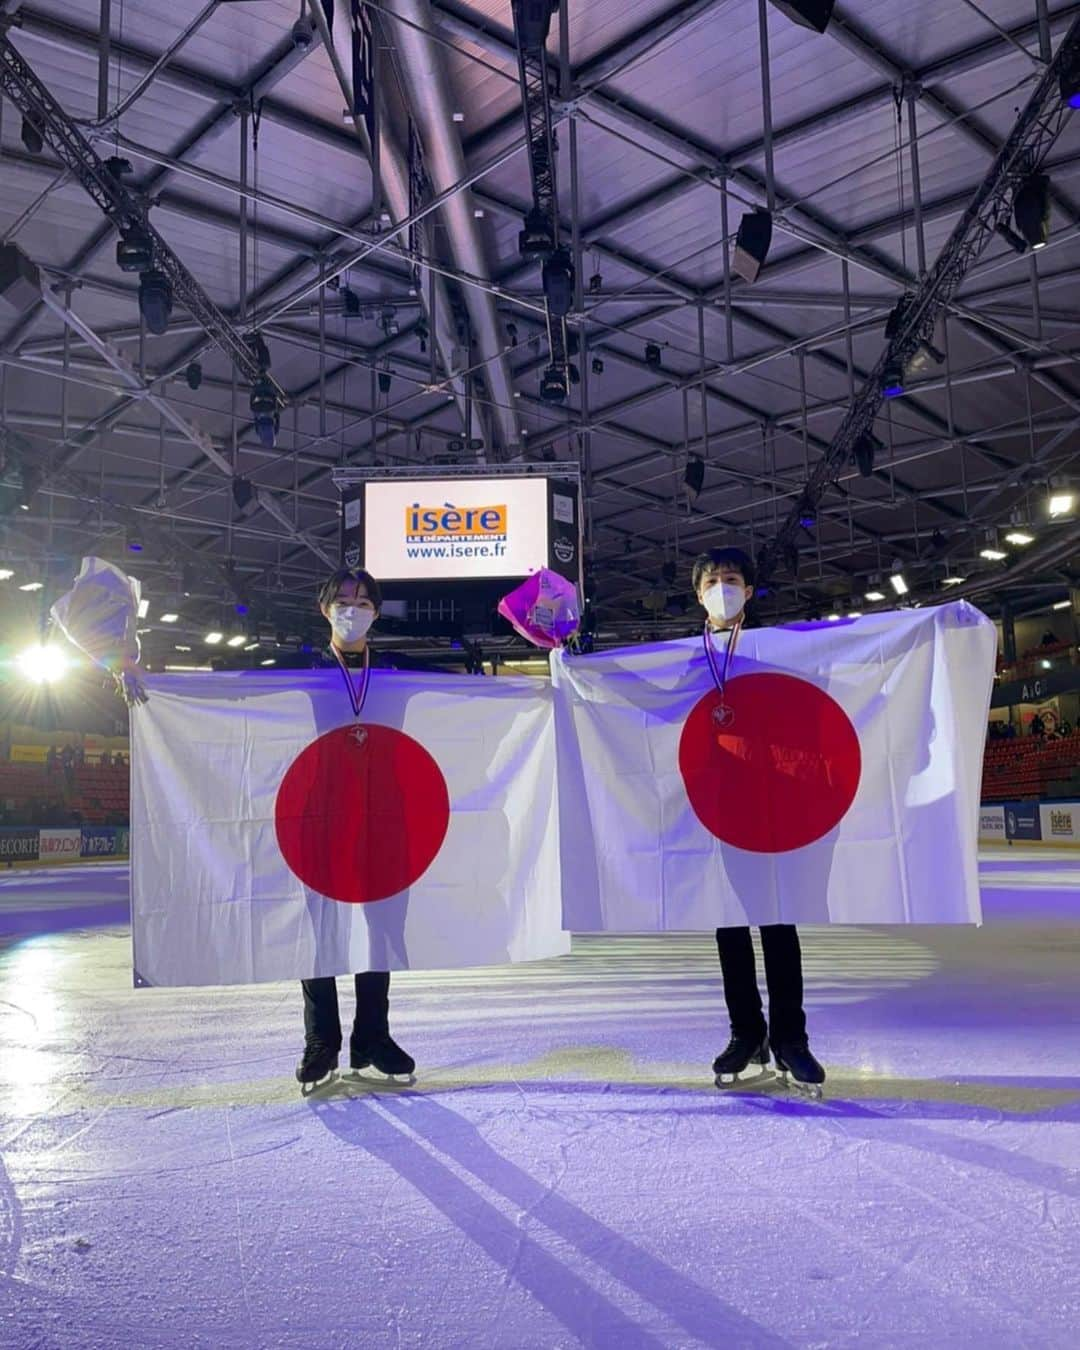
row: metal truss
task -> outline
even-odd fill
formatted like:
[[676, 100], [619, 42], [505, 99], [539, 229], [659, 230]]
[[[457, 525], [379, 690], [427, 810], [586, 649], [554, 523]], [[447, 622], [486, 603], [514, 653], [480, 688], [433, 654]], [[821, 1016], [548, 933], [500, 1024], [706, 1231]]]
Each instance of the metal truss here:
[[802, 517], [815, 509], [839, 471], [853, 460], [857, 444], [870, 432], [883, 402], [886, 372], [893, 367], [903, 370], [920, 347], [932, 343], [935, 328], [970, 269], [1002, 225], [1008, 224], [1014, 194], [1022, 182], [1039, 169], [1073, 112], [1060, 93], [1062, 72], [1080, 63], [1080, 17], [1074, 21], [987, 174], [919, 289], [899, 303], [891, 335], [828, 447], [810, 474], [800, 497], [773, 538], [760, 551], [757, 559], [759, 578], [767, 581], [785, 556], [790, 565]]
[[264, 380], [272, 389], [279, 411], [287, 401], [283, 391], [267, 374], [266, 364], [205, 292], [151, 222], [146, 202], [129, 189], [97, 153], [4, 33], [0, 35], [0, 89], [34, 128], [120, 233], [137, 230], [152, 244], [152, 266], [167, 276], [178, 299], [251, 385]]

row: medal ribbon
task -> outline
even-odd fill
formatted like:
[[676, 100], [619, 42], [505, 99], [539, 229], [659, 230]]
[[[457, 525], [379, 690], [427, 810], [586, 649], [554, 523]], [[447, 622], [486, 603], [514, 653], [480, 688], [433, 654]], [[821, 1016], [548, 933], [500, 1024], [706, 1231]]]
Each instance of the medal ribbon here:
[[358, 693], [355, 686], [349, 669], [342, 655], [335, 645], [330, 645], [344, 679], [354, 717], [359, 720], [367, 695], [370, 676], [370, 649], [365, 645], [363, 656], [363, 666]]
[[719, 665], [718, 656], [711, 641], [709, 623], [705, 624], [703, 635], [704, 648], [716, 687], [722, 699], [728, 676], [728, 672], [741, 631], [744, 616], [741, 613], [729, 631], [729, 639], [725, 649], [722, 670]]

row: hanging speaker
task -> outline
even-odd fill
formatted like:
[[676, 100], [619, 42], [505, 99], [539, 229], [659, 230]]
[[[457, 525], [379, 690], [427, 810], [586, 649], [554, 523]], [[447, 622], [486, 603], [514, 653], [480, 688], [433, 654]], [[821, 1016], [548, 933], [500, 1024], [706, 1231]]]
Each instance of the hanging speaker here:
[[10, 317], [17, 317], [24, 313], [35, 301], [41, 299], [41, 283], [39, 271], [30, 258], [14, 243], [0, 245], [0, 312]]
[[774, 6], [794, 23], [821, 34], [826, 31], [834, 6], [834, 0], [771, 0]]

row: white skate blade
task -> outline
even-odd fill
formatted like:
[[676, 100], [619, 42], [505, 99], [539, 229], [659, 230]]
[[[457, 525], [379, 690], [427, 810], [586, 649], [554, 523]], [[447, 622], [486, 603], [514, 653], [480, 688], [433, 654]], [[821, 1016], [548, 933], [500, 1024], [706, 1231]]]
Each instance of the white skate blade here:
[[779, 1077], [780, 1081], [784, 1087], [797, 1092], [813, 1100], [822, 1100], [822, 1085], [803, 1082], [794, 1078], [788, 1070], [779, 1070]]
[[719, 1088], [732, 1088], [737, 1086], [741, 1083], [758, 1082], [766, 1079], [772, 1076], [769, 1066], [752, 1062], [745, 1070], [738, 1074], [719, 1074], [714, 1077], [715, 1085]]
[[338, 1070], [334, 1069], [322, 1078], [313, 1082], [301, 1084], [301, 1093], [302, 1097], [306, 1097], [337, 1080], [338, 1074]]

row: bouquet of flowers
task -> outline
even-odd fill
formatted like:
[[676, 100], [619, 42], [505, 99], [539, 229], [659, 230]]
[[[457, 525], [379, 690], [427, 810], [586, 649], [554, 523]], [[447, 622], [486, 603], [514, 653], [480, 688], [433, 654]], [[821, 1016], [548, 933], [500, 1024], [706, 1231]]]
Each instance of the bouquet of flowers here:
[[140, 678], [137, 615], [141, 592], [141, 584], [112, 564], [94, 557], [83, 558], [81, 569], [71, 589], [53, 604], [50, 616], [72, 643], [113, 676], [120, 694], [129, 706], [147, 702], [147, 695]]
[[581, 618], [577, 590], [573, 583], [548, 568], [540, 568], [499, 602], [498, 611], [524, 637], [539, 647], [551, 649], [564, 645], [579, 629]]

